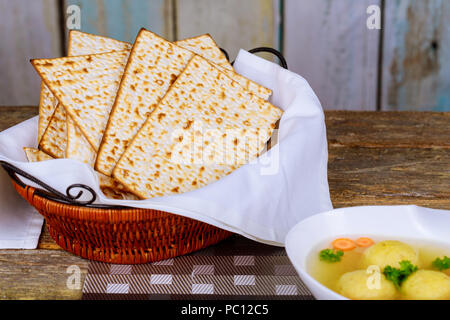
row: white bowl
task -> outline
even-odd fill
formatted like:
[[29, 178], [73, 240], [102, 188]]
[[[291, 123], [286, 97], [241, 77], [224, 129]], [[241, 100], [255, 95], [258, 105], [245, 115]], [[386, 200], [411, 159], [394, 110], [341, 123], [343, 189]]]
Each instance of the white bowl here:
[[300, 222], [290, 230], [286, 238], [286, 246], [287, 254], [302, 280], [312, 293], [316, 299], [325, 300], [336, 299], [341, 300], [346, 298], [329, 289], [310, 276], [307, 271], [307, 262], [312, 250], [317, 250], [319, 245], [338, 237], [344, 236], [354, 238], [361, 236], [367, 236], [382, 239], [422, 241], [428, 243], [435, 243], [450, 248], [450, 210], [437, 210], [414, 206], [366, 206], [364, 207], [353, 207], [338, 209], [312, 216]]

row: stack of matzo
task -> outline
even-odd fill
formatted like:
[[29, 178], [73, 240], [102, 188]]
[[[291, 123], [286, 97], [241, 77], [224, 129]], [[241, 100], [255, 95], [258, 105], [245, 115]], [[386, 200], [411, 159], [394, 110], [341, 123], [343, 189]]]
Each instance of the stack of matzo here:
[[[26, 149], [27, 156], [30, 161], [39, 161], [52, 158], [72, 158], [86, 163], [98, 170], [101, 189], [107, 196], [122, 199], [147, 198], [194, 190], [218, 179], [261, 154], [282, 112], [267, 101], [272, 91], [238, 75], [209, 34], [172, 43], [142, 28], [133, 45], [108, 38], [71, 31], [69, 38], [69, 57], [31, 60], [43, 80], [39, 110], [39, 150]], [[199, 132], [205, 131], [200, 145], [194, 141]], [[190, 157], [188, 149], [192, 149], [194, 156]]]

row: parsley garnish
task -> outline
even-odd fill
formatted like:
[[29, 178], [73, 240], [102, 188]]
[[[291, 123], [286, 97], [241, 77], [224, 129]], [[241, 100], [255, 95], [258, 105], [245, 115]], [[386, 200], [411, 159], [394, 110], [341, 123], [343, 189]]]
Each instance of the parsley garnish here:
[[409, 261], [408, 260], [404, 260], [400, 262], [400, 269], [389, 266], [385, 267], [383, 272], [386, 277], [386, 279], [393, 282], [397, 289], [399, 289], [401, 285], [406, 279], [407, 277], [418, 270], [418, 267], [414, 265]]
[[333, 263], [335, 262], [339, 262], [344, 254], [344, 252], [340, 250], [335, 251], [331, 249], [325, 249], [321, 251], [320, 250], [319, 258], [320, 256], [320, 260], [329, 262]]
[[450, 267], [450, 258], [446, 256], [445, 255], [442, 259], [438, 258], [437, 258], [432, 262], [432, 266], [441, 271], [444, 270], [449, 269]]

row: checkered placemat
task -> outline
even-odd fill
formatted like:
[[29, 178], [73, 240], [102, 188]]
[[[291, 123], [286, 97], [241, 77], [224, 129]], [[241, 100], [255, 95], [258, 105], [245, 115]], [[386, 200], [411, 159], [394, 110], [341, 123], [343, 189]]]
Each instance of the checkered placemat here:
[[139, 265], [117, 265], [95, 262], [90, 262], [83, 290], [83, 299], [169, 299], [173, 300], [198, 299], [313, 299], [312, 295], [301, 281], [289, 260], [284, 249], [258, 243], [236, 235], [229, 238], [214, 246], [183, 256], [158, 262]]

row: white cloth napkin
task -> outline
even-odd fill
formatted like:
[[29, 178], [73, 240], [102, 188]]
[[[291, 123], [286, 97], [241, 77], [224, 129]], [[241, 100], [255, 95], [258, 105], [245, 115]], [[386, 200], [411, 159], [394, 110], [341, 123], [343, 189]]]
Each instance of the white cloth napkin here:
[[[327, 145], [324, 115], [319, 101], [305, 79], [273, 63], [241, 50], [234, 65], [237, 72], [273, 90], [272, 103], [285, 111], [280, 122], [278, 143], [270, 150], [251, 163], [243, 166], [220, 180], [197, 190], [187, 193], [139, 201], [110, 200], [104, 197], [99, 188], [96, 174], [89, 166], [73, 160], [63, 159], [53, 160], [36, 163], [27, 163], [22, 148], [26, 146], [36, 147], [37, 118], [31, 119], [0, 133], [0, 158], [16, 166], [65, 194], [66, 188], [72, 184], [81, 183], [90, 186], [98, 195], [97, 203], [163, 210], [202, 221], [264, 243], [282, 246], [288, 231], [299, 221], [314, 214], [332, 209], [327, 180]], [[41, 219], [17, 197], [13, 198], [8, 196], [0, 199], [2, 210], [0, 217], [0, 248], [12, 245], [12, 240], [19, 238], [30, 243], [35, 243], [40, 230]], [[6, 190], [9, 182], [5, 175], [1, 175], [1, 188]]]
[[[19, 195], [13, 186], [7, 173], [2, 169], [0, 169], [0, 249], [33, 249], [37, 247], [40, 234], [44, 218]], [[0, 154], [4, 154], [4, 150], [17, 150], [17, 143], [31, 146], [35, 146], [37, 143], [36, 135], [32, 136], [29, 132], [37, 130], [37, 117], [35, 117], [0, 133], [1, 135]], [[17, 160], [22, 161], [26, 161], [25, 153], [21, 152], [13, 152]]]

